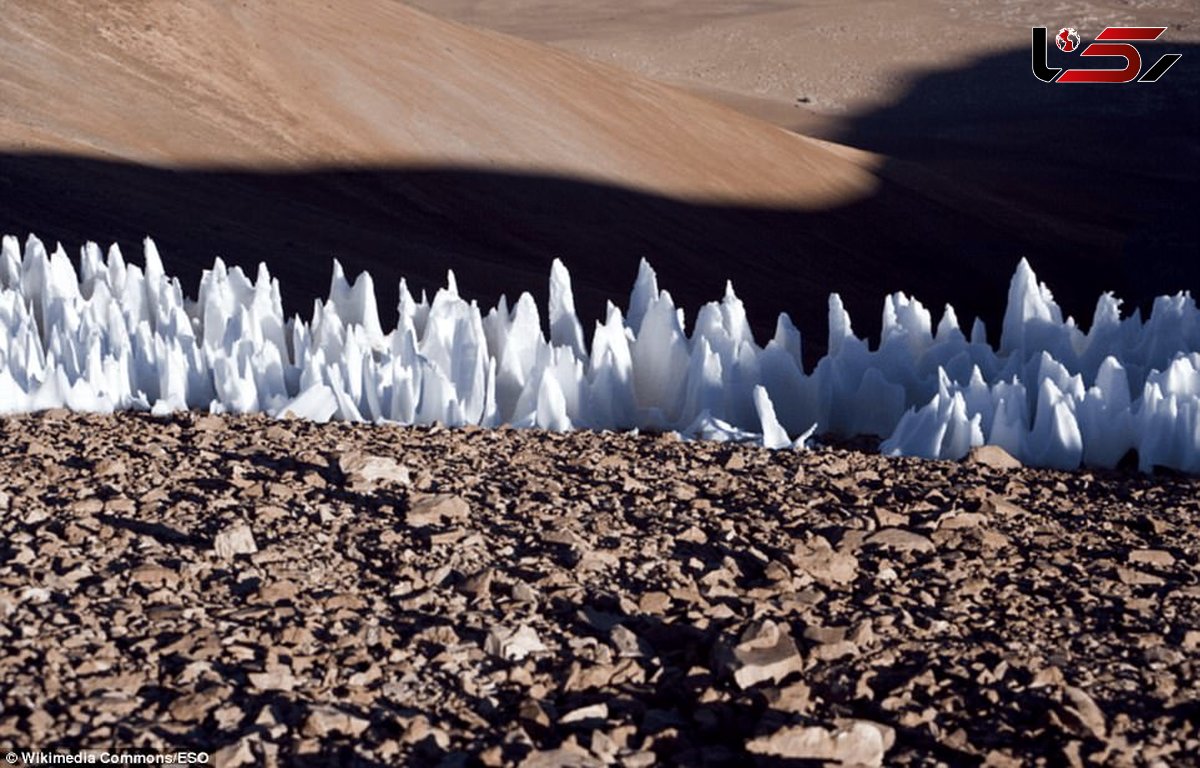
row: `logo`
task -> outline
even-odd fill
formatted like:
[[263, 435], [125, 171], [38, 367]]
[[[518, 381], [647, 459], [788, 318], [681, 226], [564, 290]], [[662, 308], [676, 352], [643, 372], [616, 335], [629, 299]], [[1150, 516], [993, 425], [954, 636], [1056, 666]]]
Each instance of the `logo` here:
[[1068, 27], [1059, 30], [1055, 38], [1055, 42], [1061, 51], [1069, 53], [1075, 51], [1079, 44], [1080, 40], [1077, 29]]
[[1165, 53], [1142, 75], [1142, 57], [1134, 43], [1155, 41], [1166, 31], [1167, 27], [1107, 27], [1092, 42], [1079, 51], [1081, 40], [1076, 28], [1062, 27], [1054, 37], [1057, 47], [1064, 53], [1078, 52], [1081, 57], [1104, 57], [1124, 60], [1124, 67], [1116, 69], [1049, 67], [1047, 27], [1032, 27], [1032, 70], [1035, 77], [1046, 83], [1152, 83], [1158, 81], [1183, 55], [1176, 53]]

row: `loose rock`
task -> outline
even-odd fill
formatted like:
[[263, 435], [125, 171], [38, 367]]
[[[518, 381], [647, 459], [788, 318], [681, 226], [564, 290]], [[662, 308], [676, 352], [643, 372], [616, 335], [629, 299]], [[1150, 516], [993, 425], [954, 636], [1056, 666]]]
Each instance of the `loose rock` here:
[[214, 549], [218, 557], [227, 560], [241, 554], [255, 554], [258, 549], [251, 530], [249, 526], [244, 524], [236, 524], [225, 529], [218, 533], [214, 540]]

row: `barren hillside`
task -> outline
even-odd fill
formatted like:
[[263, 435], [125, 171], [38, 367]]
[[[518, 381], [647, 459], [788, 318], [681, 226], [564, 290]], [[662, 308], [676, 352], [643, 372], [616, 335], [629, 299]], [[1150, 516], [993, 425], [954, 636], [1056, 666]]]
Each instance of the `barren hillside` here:
[[[997, 321], [1007, 277], [1022, 256], [1056, 286], [1067, 313], [1087, 318], [1100, 291], [1113, 290], [1136, 301], [1189, 285], [1186, 260], [1175, 257], [1196, 241], [1170, 207], [1193, 188], [1187, 122], [1174, 124], [1173, 143], [1142, 136], [1144, 146], [1173, 147], [1179, 162], [1147, 165], [1100, 142], [1080, 152], [1059, 152], [1069, 169], [1011, 189], [977, 184], [987, 178], [1011, 179], [1028, 141], [1007, 147], [943, 139], [933, 124], [976, 137], [971, 125], [992, 125], [1023, 101], [1007, 97], [980, 116], [978, 94], [954, 81], [912, 109], [855, 127], [888, 139], [900, 151], [916, 142], [923, 150], [897, 159], [804, 138], [637, 74], [536, 43], [441, 20], [397, 2], [126, 3], [42, 2], [7, 3], [0, 38], [0, 231], [61, 240], [72, 251], [88, 239], [134, 248], [147, 234], [155, 236], [170, 268], [191, 284], [217, 254], [250, 267], [265, 260], [282, 280], [293, 311], [309, 312], [309, 298], [325, 294], [331, 259], [374, 272], [385, 312], [394, 306], [399, 276], [419, 288], [436, 288], [453, 267], [466, 294], [491, 303], [500, 292], [541, 294], [549, 261], [560, 256], [574, 272], [584, 321], [601, 316], [606, 299], [622, 299], [642, 257], [650, 258], [679, 302], [691, 308], [722, 295], [725, 279], [733, 278], [759, 334], [768, 335], [780, 310], [792, 313], [813, 353], [823, 346], [827, 295], [841, 291], [860, 331], [877, 330], [881, 298], [904, 289], [935, 308], [952, 301], [966, 323], [977, 313]], [[1127, 190], [1094, 206], [1075, 193], [1096, 189]], [[1124, 183], [1101, 184], [1113, 174], [1095, 158], [1117, 158]], [[939, 116], [948, 105], [974, 116], [957, 126]], [[1008, 121], [1007, 135], [1022, 138], [1025, 123]], [[1059, 115], [1043, 94], [1038, 115]], [[998, 84], [1006, 78], [989, 71], [982, 79]], [[1181, 93], [1159, 89], [1171, 105]]]
[[397, 2], [332, 4], [309, 2], [218, 3], [19, 3], [7, 11], [0, 79], [5, 85], [0, 141], [8, 149], [61, 151], [175, 167], [448, 166], [566, 175], [685, 197], [827, 207], [868, 192], [873, 178], [856, 163], [815, 143], [617, 69], [598, 66], [546, 47], [444, 21]]

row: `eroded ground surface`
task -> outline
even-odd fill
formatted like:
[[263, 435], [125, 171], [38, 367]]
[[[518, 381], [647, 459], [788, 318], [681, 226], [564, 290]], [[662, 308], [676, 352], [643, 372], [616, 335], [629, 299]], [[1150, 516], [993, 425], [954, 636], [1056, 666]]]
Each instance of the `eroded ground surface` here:
[[1195, 764], [1200, 750], [1200, 581], [1197, 570], [1200, 483], [1188, 478], [997, 469], [981, 464], [926, 463], [829, 448], [797, 453], [623, 435], [326, 426], [261, 418], [86, 416], [52, 413], [0, 420], [0, 747], [164, 746], [216, 750], [219, 764], [321, 763], [491, 765], [805, 764], [803, 758], [909, 765]]

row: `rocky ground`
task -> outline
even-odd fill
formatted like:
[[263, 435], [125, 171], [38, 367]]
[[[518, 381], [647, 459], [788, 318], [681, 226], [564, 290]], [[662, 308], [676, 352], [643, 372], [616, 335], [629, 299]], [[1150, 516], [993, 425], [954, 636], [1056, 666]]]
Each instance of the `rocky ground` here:
[[569, 765], [813, 765], [825, 761], [874, 765], [1196, 765], [1200, 753], [1200, 480], [1169, 476], [1004, 469], [985, 463], [928, 463], [827, 447], [799, 454], [644, 436], [346, 426], [191, 415], [93, 417], [52, 412], [0, 422], [0, 748], [145, 746], [215, 750], [218, 764]]

